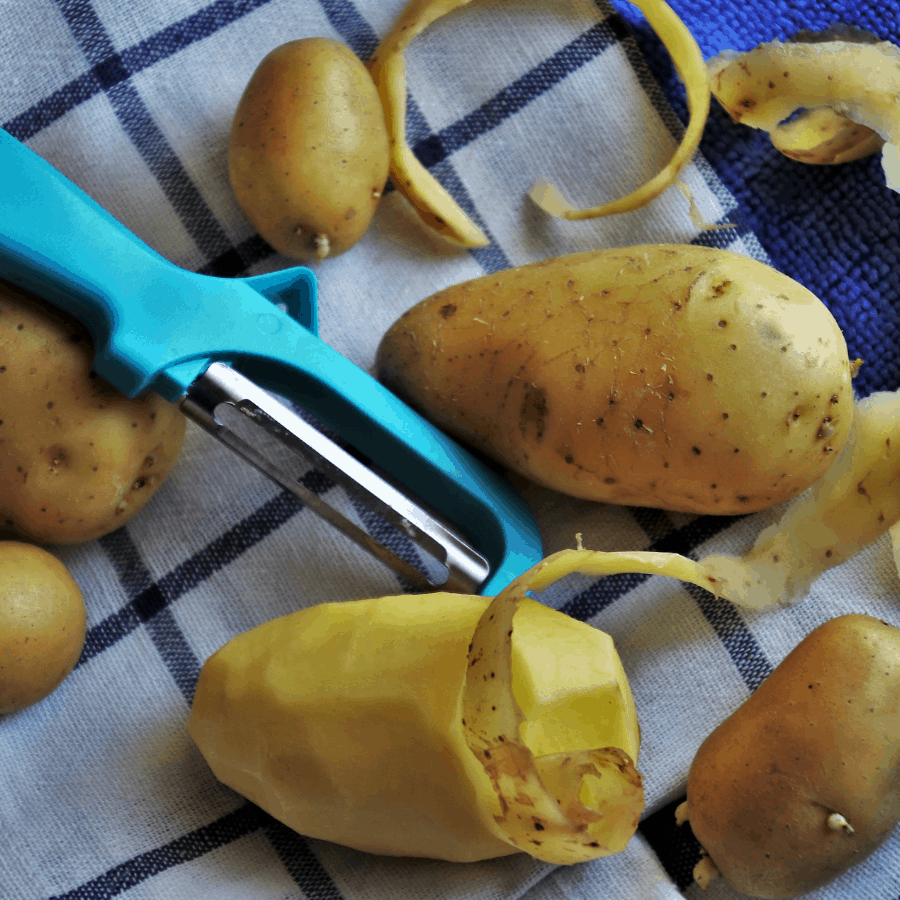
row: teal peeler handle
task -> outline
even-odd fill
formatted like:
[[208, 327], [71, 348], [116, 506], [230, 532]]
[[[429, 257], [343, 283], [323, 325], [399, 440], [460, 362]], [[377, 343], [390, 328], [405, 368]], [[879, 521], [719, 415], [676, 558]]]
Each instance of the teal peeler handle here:
[[89, 328], [96, 346], [95, 370], [129, 397], [151, 388], [173, 403], [180, 400], [196, 377], [213, 361], [226, 361], [258, 384], [297, 402], [465, 533], [490, 564], [491, 573], [480, 592], [492, 596], [542, 557], [539, 532], [524, 502], [503, 480], [394, 396], [376, 380], [325, 344], [316, 334], [316, 279], [310, 270], [301, 266], [268, 275], [230, 280], [186, 271], [159, 255], [39, 156], [0, 128], [0, 277], [29, 289], [81, 320]]

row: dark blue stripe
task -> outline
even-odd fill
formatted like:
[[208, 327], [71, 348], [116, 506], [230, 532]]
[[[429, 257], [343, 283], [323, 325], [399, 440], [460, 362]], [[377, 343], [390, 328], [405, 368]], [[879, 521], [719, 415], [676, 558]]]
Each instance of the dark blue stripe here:
[[345, 0], [318, 0], [329, 22], [342, 39], [362, 61], [367, 61], [377, 48], [379, 41], [378, 37], [369, 24], [359, 12], [354, 4]]
[[262, 824], [263, 813], [251, 804], [247, 804], [208, 825], [188, 833], [159, 848], [143, 853], [109, 870], [103, 874], [63, 894], [54, 896], [49, 900], [110, 900], [150, 878], [178, 865], [198, 858], [258, 830]]
[[676, 825], [675, 809], [686, 797], [682, 797], [644, 818], [639, 825], [639, 830], [656, 854], [664, 868], [679, 890], [683, 892], [694, 883], [693, 869], [701, 857], [701, 846], [694, 836], [689, 824]]
[[[292, 494], [282, 492], [175, 569], [154, 583], [146, 572], [140, 569], [133, 576], [120, 569], [119, 576], [129, 601], [124, 607], [88, 630], [79, 666], [106, 650], [169, 607], [172, 603], [239, 557], [289, 520], [303, 508]], [[311, 473], [302, 482], [309, 489], [321, 494], [331, 486], [319, 473]], [[126, 539], [117, 532], [102, 539], [111, 559], [116, 560], [119, 551], [112, 549], [114, 545]]]
[[262, 829], [289, 874], [299, 886], [308, 900], [341, 900], [342, 896], [310, 848], [308, 840], [290, 829], [253, 804], [246, 802], [236, 810], [207, 825], [190, 832], [158, 848], [138, 855], [110, 869], [103, 874], [71, 890], [53, 897], [48, 900], [109, 900], [153, 877], [180, 864], [190, 862]]
[[[753, 232], [745, 227], [736, 227], [735, 228], [708, 230], [702, 231], [689, 242], [693, 245], [722, 249], [727, 249], [739, 239], [753, 237]], [[718, 220], [715, 224], [722, 224], [733, 222], [734, 218], [731, 213]]]
[[[693, 584], [685, 583], [684, 588], [695, 599], [703, 614], [721, 640], [733, 663], [750, 690], [754, 690], [772, 670], [772, 666], [740, 614], [732, 604]], [[567, 614], [582, 621], [590, 620], [608, 606], [633, 590], [653, 575], [628, 573], [603, 577], [559, 608]], [[703, 516], [654, 540], [648, 549], [653, 551], [677, 553], [693, 559], [695, 549], [704, 542], [727, 528], [736, 521], [735, 517]], [[664, 525], [664, 520], [654, 516], [651, 520], [656, 530]], [[647, 514], [632, 510], [639, 522], [647, 522]]]
[[205, 258], [221, 258], [222, 254], [233, 252], [228, 238], [150, 114], [133, 85], [128, 82], [112, 87], [107, 93], [114, 111], [124, 130], [157, 181], [187, 231]]
[[264, 814], [263, 831], [288, 873], [302, 889], [304, 900], [342, 900], [342, 896], [330, 876], [311, 849], [309, 841], [270, 816]]
[[200, 670], [200, 662], [175, 621], [170, 610], [164, 609], [152, 617], [139, 607], [142, 599], [152, 596], [162, 603], [162, 591], [154, 583], [138, 550], [132, 541], [126, 528], [122, 528], [100, 539], [99, 543], [106, 553], [138, 619], [146, 624], [146, 630], [165, 665], [187, 701], [191, 702]]
[[115, 113], [125, 132], [156, 179], [197, 247], [206, 258], [220, 258], [231, 251], [229, 240], [146, 108], [136, 89], [128, 80], [131, 74], [114, 48], [89, 0], [56, 0], [58, 6], [108, 97]]
[[[419, 571], [423, 571], [423, 562], [415, 544], [383, 518], [363, 504], [350, 497], [352, 503], [366, 531], [380, 544], [389, 550], [406, 563]], [[405, 579], [397, 575], [398, 581], [403, 592], [410, 593], [415, 590]]]
[[207, 37], [270, 2], [270, 0], [219, 0], [209, 6], [167, 27], [143, 41], [116, 54], [98, 27], [96, 16], [81, 2], [65, 3], [65, 7], [71, 10], [72, 20], [68, 23], [76, 37], [83, 36], [89, 43], [85, 50], [104, 46], [108, 48], [106, 55], [91, 60], [93, 68], [87, 73], [73, 80], [28, 110], [3, 125], [4, 129], [21, 141], [25, 141], [82, 103], [126, 77], [131, 76]]
[[235, 246], [229, 248], [200, 267], [196, 271], [200, 274], [222, 277], [234, 277], [245, 275], [252, 266], [274, 255], [275, 251], [265, 241], [260, 235], [255, 233]]
[[429, 135], [415, 144], [414, 153], [428, 169], [496, 127], [609, 48], [616, 45], [628, 36], [627, 26], [619, 16], [613, 15], [593, 26], [565, 47], [541, 63], [469, 114], [436, 134]]
[[[739, 612], [729, 601], [718, 599], [711, 593], [693, 584], [687, 583], [683, 586], [696, 601], [702, 612], [723, 643], [733, 662], [750, 690], [754, 690], [771, 671], [772, 667]], [[694, 559], [696, 549], [709, 538], [719, 533], [737, 521], [741, 517], [701, 517], [684, 528], [673, 532], [657, 542], [653, 549], [676, 552]]]
[[739, 612], [730, 602], [716, 598], [711, 594], [691, 584], [686, 584], [686, 589], [695, 599], [701, 611], [720, 639], [749, 690], [753, 692], [771, 672], [773, 667], [767, 658]]

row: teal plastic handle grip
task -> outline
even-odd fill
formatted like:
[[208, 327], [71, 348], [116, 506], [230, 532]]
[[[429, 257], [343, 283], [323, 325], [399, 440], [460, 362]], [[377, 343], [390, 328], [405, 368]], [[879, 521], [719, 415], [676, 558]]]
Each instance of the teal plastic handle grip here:
[[491, 573], [480, 592], [492, 596], [543, 556], [538, 529], [524, 502], [500, 477], [394, 396], [376, 380], [321, 341], [316, 334], [316, 278], [304, 266], [253, 278], [225, 279], [193, 273], [169, 263], [40, 157], [0, 128], [0, 277], [25, 287], [81, 320], [91, 332], [96, 348], [95, 371], [129, 397], [150, 388], [175, 403], [212, 361], [227, 361], [258, 384], [297, 402], [405, 487], [463, 531], [490, 563]]

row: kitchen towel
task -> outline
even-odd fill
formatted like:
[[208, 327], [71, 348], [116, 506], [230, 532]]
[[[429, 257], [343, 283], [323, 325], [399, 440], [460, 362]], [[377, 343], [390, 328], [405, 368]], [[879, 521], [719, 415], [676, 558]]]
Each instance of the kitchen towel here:
[[[0, 896], [5, 900], [289, 900], [596, 900], [669, 900], [702, 895], [690, 876], [700, 852], [691, 834], [673, 823], [693, 753], [711, 729], [740, 705], [805, 633], [832, 616], [862, 610], [900, 626], [900, 582], [886, 535], [845, 565], [823, 575], [801, 603], [752, 613], [669, 579], [641, 577], [571, 578], [541, 599], [612, 634], [631, 680], [641, 721], [648, 810], [624, 854], [560, 869], [521, 855], [473, 864], [378, 857], [297, 835], [217, 781], [184, 731], [193, 691], [203, 660], [235, 634], [300, 607], [401, 592], [397, 578], [192, 425], [180, 461], [148, 507], [127, 526], [91, 544], [50, 547], [69, 567], [86, 597], [89, 631], [80, 663], [55, 694], [27, 710], [0, 719]], [[682, 86], [662, 45], [635, 8], [619, 0], [485, 0], [446, 16], [417, 38], [408, 50], [410, 140], [418, 157], [491, 237], [486, 248], [461, 252], [427, 236], [389, 185], [367, 235], [349, 252], [317, 264], [322, 338], [358, 365], [371, 370], [379, 337], [402, 311], [444, 286], [521, 263], [575, 251], [652, 242], [682, 242], [724, 247], [772, 264], [819, 295], [845, 330], [851, 357], [866, 361], [854, 384], [859, 395], [900, 388], [898, 197], [886, 188], [877, 157], [838, 167], [805, 167], [776, 153], [765, 134], [734, 124], [714, 102], [700, 151], [683, 176], [705, 222], [732, 227], [702, 230], [677, 188], [635, 213], [583, 223], [549, 219], [526, 196], [537, 177], [551, 178], [578, 206], [622, 196], [665, 165], [687, 120]], [[0, 0], [0, 126], [44, 157], [166, 258], [190, 270], [224, 276], [259, 274], [291, 265], [261, 240], [238, 207], [227, 183], [226, 151], [231, 119], [244, 87], [265, 53], [287, 40], [316, 36], [340, 39], [365, 61], [405, 7], [400, 0]], [[781, 509], [737, 519], [594, 505], [523, 485], [549, 552], [574, 545], [578, 532], [590, 550], [657, 549], [692, 555], [744, 551]], [[898, 5], [880, 0], [671, 0], [707, 56], [844, 22], [899, 42]], [[900, 837], [894, 836], [874, 855], [811, 898], [893, 900], [900, 895]], [[720, 880], [704, 896], [717, 900], [738, 896]], [[335, 501], [355, 512], [335, 487]]]

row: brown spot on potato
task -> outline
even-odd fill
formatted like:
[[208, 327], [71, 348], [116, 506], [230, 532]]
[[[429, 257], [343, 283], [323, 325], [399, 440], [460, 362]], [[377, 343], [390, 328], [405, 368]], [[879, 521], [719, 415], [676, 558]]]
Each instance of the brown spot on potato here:
[[544, 436], [548, 411], [547, 397], [545, 391], [541, 388], [530, 383], [525, 389], [519, 417], [519, 424], [520, 430], [524, 436], [529, 430], [533, 432], [535, 439], [539, 442]]

